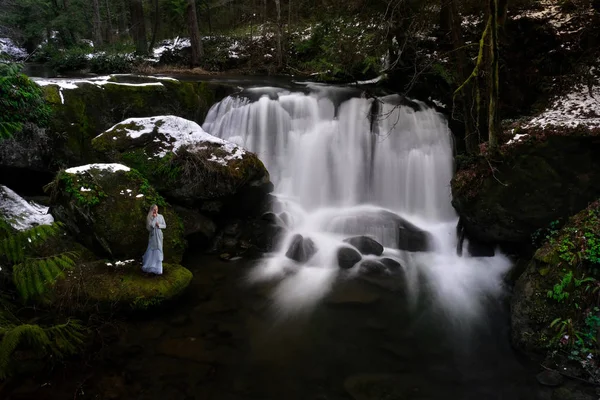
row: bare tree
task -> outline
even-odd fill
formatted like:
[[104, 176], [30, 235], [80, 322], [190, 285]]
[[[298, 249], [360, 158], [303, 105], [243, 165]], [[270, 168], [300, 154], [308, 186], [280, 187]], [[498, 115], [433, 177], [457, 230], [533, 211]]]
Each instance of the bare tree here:
[[188, 0], [186, 13], [187, 15], [187, 22], [191, 45], [191, 62], [192, 66], [196, 66], [200, 64], [200, 61], [203, 56], [203, 50], [202, 43], [199, 30], [197, 17], [196, 10], [196, 5], [195, 0]]
[[93, 38], [95, 46], [100, 46], [103, 44], [102, 31], [101, 21], [100, 14], [99, 0], [92, 0], [93, 14]]
[[130, 0], [131, 30], [132, 35], [136, 48], [136, 54], [147, 54], [147, 43], [144, 12], [142, 0]]
[[107, 18], [106, 21], [107, 22], [106, 27], [106, 41], [110, 44], [113, 40], [113, 33], [112, 20], [110, 8], [109, 0], [106, 0], [105, 2]]
[[280, 0], [275, 0], [276, 9], [277, 13], [277, 62], [279, 67], [281, 67], [283, 63], [282, 37], [281, 14], [281, 5]]

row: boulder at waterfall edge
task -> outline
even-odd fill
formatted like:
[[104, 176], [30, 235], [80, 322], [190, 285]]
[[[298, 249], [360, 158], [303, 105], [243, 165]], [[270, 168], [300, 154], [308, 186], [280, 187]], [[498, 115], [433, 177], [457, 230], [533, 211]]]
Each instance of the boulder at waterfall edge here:
[[356, 249], [349, 247], [344, 246], [339, 248], [337, 252], [337, 259], [339, 267], [343, 269], [349, 269], [361, 261], [362, 257], [360, 253]]
[[460, 216], [467, 236], [489, 244], [503, 244], [520, 249], [530, 246], [532, 233], [549, 225], [552, 221], [575, 214], [600, 196], [600, 158], [596, 157], [600, 150], [599, 128], [587, 128], [582, 126], [575, 128], [529, 128], [518, 131], [522, 136], [514, 143], [501, 146], [499, 153], [489, 158], [481, 157], [458, 170], [452, 182], [453, 204]]
[[247, 151], [236, 145], [208, 134], [197, 123], [175, 116], [159, 116], [147, 118], [133, 118], [123, 121], [96, 137], [92, 142], [93, 146], [108, 162], [119, 162], [136, 169], [147, 178], [156, 189], [177, 204], [197, 208], [202, 212], [215, 215], [225, 212], [229, 215], [257, 215], [264, 212], [268, 193], [273, 189], [267, 170], [255, 154]]
[[317, 252], [317, 248], [313, 240], [309, 238], [304, 238], [301, 234], [296, 234], [292, 239], [291, 243], [286, 253], [286, 257], [291, 259], [300, 263], [305, 263]]
[[333, 218], [328, 229], [335, 233], [350, 235], [369, 235], [376, 231], [384, 236], [381, 245], [392, 248], [413, 252], [421, 252], [431, 250], [433, 240], [431, 234], [419, 228], [396, 214], [389, 211], [368, 209], [368, 210], [361, 209], [341, 214]]
[[358, 236], [354, 237], [348, 238], [343, 241], [355, 247], [364, 255], [374, 255], [379, 256], [383, 253], [384, 249], [382, 245], [378, 242], [372, 238], [367, 236]]
[[[596, 307], [598, 296], [598, 267], [600, 263], [600, 201], [596, 201], [570, 219], [562, 229], [550, 233], [547, 240], [537, 251], [525, 270], [516, 283], [511, 301], [511, 315], [512, 341], [517, 348], [525, 351], [542, 353], [559, 349], [579, 349], [577, 356], [584, 362], [589, 352], [596, 348], [595, 339], [600, 323], [600, 313]], [[591, 350], [583, 351], [584, 347]]]
[[164, 252], [165, 262], [177, 263], [181, 260], [186, 244], [183, 234], [183, 226], [179, 217], [172, 208], [138, 172], [120, 164], [93, 164], [68, 169], [60, 172], [50, 186], [51, 194], [51, 212], [57, 220], [63, 222], [68, 230], [80, 241], [98, 254], [116, 259], [140, 259], [146, 249], [148, 242], [148, 232], [145, 226], [146, 217], [151, 204], [159, 205], [159, 212], [164, 215], [167, 227], [164, 231]]

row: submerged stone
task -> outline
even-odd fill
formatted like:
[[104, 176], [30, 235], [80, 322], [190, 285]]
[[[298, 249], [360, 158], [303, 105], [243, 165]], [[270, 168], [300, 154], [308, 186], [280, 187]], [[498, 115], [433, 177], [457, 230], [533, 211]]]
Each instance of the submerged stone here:
[[357, 237], [348, 238], [343, 241], [355, 247], [364, 255], [374, 255], [378, 256], [382, 254], [384, 249], [382, 245], [378, 242], [372, 238], [367, 236], [355, 236]]
[[286, 253], [286, 257], [291, 259], [300, 263], [304, 263], [308, 261], [318, 250], [315, 245], [313, 240], [309, 238], [304, 238], [302, 235], [298, 234], [292, 238], [292, 241]]
[[377, 260], [364, 260], [360, 265], [359, 270], [361, 273], [371, 275], [384, 275], [389, 273], [388, 268], [381, 262]]
[[361, 254], [355, 249], [351, 247], [344, 246], [339, 248], [337, 252], [337, 259], [339, 267], [343, 269], [349, 269], [359, 262], [362, 258]]

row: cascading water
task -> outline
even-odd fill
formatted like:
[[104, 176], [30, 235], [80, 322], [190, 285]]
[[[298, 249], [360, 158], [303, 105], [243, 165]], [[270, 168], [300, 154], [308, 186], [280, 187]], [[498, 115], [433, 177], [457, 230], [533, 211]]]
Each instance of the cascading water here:
[[[444, 117], [424, 104], [415, 102], [415, 107], [400, 104], [398, 97], [364, 98], [346, 89], [320, 87], [305, 93], [273, 88], [255, 89], [224, 100], [212, 107], [203, 126], [207, 132], [240, 145], [258, 154], [270, 173], [280, 205], [278, 213], [289, 229], [277, 252], [265, 258], [252, 275], [252, 279], [282, 279], [275, 293], [276, 303], [283, 313], [310, 309], [328, 292], [337, 278], [351, 278], [361, 273], [361, 265], [367, 261], [395, 260], [402, 265], [400, 272], [390, 274], [384, 279], [404, 281], [409, 299], [416, 299], [424, 284], [443, 310], [468, 318], [479, 315], [484, 300], [501, 292], [503, 275], [511, 264], [502, 254], [488, 258], [460, 257], [456, 253], [456, 215], [451, 205], [450, 181], [453, 173], [453, 156], [452, 137]], [[343, 239], [357, 235], [371, 236], [385, 247], [382, 256], [366, 255], [348, 271], [339, 269], [338, 250], [349, 246]], [[429, 233], [429, 249], [400, 247], [403, 224]], [[297, 233], [310, 240], [309, 259], [297, 262], [285, 256]]]

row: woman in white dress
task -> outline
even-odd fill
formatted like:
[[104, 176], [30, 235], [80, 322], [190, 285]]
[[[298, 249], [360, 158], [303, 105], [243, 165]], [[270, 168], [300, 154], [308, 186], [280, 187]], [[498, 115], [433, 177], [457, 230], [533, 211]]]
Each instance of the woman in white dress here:
[[149, 240], [148, 247], [143, 257], [143, 261], [142, 270], [147, 273], [153, 273], [158, 275], [162, 275], [163, 247], [163, 234], [162, 229], [166, 229], [166, 224], [164, 218], [161, 214], [158, 214], [158, 205], [152, 205], [147, 216], [146, 222], [146, 226], [149, 232]]

